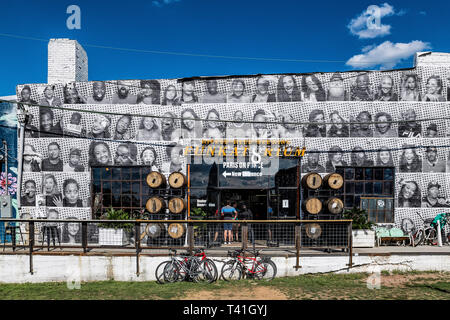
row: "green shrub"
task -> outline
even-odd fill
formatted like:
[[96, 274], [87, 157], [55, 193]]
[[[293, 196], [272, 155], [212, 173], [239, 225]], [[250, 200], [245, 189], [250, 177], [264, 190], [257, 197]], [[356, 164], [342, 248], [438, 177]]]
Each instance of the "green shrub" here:
[[[128, 212], [127, 212], [122, 209], [116, 210], [111, 207], [106, 210], [106, 212], [99, 218], [102, 220], [130, 220], [131, 218]], [[99, 223], [99, 227], [104, 228], [110, 228], [117, 229], [122, 228], [126, 230], [126, 231], [130, 231], [134, 227], [134, 223]]]
[[371, 229], [374, 225], [374, 223], [368, 221], [368, 215], [365, 210], [358, 208], [354, 207], [354, 208], [350, 210], [346, 210], [344, 213], [344, 219], [349, 219], [353, 221], [352, 225], [352, 229], [356, 230], [357, 229]]

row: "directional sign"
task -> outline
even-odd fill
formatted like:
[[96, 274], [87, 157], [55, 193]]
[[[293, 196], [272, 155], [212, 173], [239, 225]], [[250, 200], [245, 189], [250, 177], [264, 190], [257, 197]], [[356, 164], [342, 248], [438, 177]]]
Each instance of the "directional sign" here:
[[219, 185], [222, 187], [237, 187], [235, 188], [251, 187], [262, 188], [267, 187], [268, 181], [268, 177], [263, 175], [261, 163], [245, 162], [225, 162], [219, 165], [218, 164], [219, 174]]

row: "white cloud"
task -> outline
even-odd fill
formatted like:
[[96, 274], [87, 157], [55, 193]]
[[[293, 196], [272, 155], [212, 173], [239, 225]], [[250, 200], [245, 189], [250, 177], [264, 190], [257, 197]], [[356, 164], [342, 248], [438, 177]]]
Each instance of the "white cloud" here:
[[363, 50], [363, 54], [356, 55], [349, 59], [346, 64], [356, 69], [362, 69], [372, 67], [380, 66], [380, 69], [391, 69], [403, 60], [407, 59], [414, 55], [417, 52], [423, 51], [431, 48], [429, 43], [416, 40], [409, 43], [394, 43], [387, 41], [377, 46], [373, 46], [372, 48], [364, 47]]
[[380, 23], [384, 17], [394, 16], [392, 15], [402, 16], [406, 14], [406, 11], [402, 9], [398, 12], [395, 11], [393, 6], [389, 5], [388, 3], [384, 3], [384, 4], [380, 6], [372, 5], [356, 17], [351, 20], [347, 26], [352, 34], [357, 36], [361, 39], [372, 39], [378, 37], [382, 37], [390, 34], [391, 26]]

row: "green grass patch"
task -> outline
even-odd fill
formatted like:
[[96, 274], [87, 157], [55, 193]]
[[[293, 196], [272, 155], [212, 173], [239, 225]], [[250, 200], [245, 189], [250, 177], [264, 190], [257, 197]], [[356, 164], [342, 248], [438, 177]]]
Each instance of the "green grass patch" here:
[[[225, 297], [227, 292], [253, 292], [257, 288], [261, 287], [283, 293], [288, 299], [327, 300], [360, 300], [378, 300], [435, 299], [450, 300], [450, 273], [415, 272], [411, 273], [402, 272], [389, 275], [384, 275], [380, 277], [404, 276], [405, 280], [402, 284], [389, 286], [382, 285], [380, 289], [368, 289], [366, 281], [369, 274], [362, 273], [340, 274], [310, 274], [293, 277], [277, 278], [272, 281], [243, 280], [227, 282], [222, 280], [212, 284], [203, 284], [184, 282], [160, 285], [154, 281], [146, 282], [130, 282], [108, 281], [82, 283], [80, 289], [69, 289], [65, 282], [54, 283], [0, 284], [0, 300], [34, 300], [38, 299], [51, 300], [164, 300], [188, 298], [190, 294], [202, 291], [210, 292], [214, 297], [222, 293]], [[248, 299], [255, 299], [253, 295], [249, 295]], [[261, 299], [270, 299], [270, 296], [266, 296]]]

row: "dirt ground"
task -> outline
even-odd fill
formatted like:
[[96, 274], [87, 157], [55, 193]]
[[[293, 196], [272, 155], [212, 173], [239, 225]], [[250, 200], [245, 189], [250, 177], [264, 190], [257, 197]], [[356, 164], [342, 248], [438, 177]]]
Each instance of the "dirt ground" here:
[[[336, 299], [336, 292], [329, 288], [325, 288], [317, 292], [310, 292], [299, 287], [290, 291], [291, 297], [276, 288], [269, 286], [256, 286], [253, 288], [226, 289], [205, 290], [194, 292], [191, 291], [179, 299], [184, 300], [269, 300], [310, 299]], [[381, 274], [381, 287], [388, 288], [405, 288], [409, 284], [418, 284], [425, 283], [430, 284], [440, 282], [450, 282], [450, 274], [432, 273], [410, 274]], [[338, 294], [340, 299], [352, 299], [355, 293], [352, 294], [352, 290], [344, 290]], [[367, 283], [367, 278], [354, 280], [363, 284]]]
[[254, 290], [247, 289], [233, 290], [228, 289], [209, 291], [190, 292], [187, 296], [180, 299], [183, 300], [267, 300], [269, 296], [271, 300], [286, 300], [289, 298], [284, 294], [279, 291], [273, 288], [267, 287], [255, 287]]
[[426, 282], [429, 283], [437, 282], [445, 280], [450, 281], [450, 279], [448, 276], [443, 279], [443, 276], [439, 274], [433, 273], [429, 274], [426, 273], [418, 275], [416, 274], [407, 275], [409, 274], [404, 274], [398, 275], [400, 274], [382, 275], [381, 278], [381, 286], [390, 287], [398, 287], [403, 286], [409, 282], [413, 282], [417, 284]]

